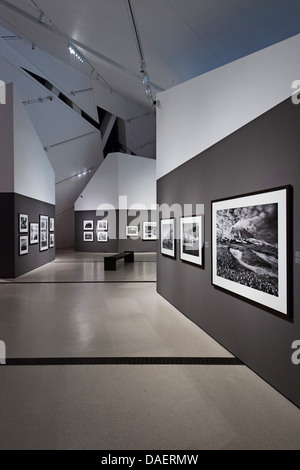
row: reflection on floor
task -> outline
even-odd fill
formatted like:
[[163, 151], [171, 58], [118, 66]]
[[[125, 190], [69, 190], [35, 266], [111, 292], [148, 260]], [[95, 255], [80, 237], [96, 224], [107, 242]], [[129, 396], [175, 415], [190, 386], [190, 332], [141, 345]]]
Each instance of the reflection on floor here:
[[[119, 450], [284, 449], [300, 449], [300, 410], [283, 397], [243, 365], [123, 365], [104, 365], [0, 366], [0, 449], [92, 449]], [[232, 358], [232, 355], [197, 327], [156, 293], [156, 269], [155, 256], [150, 254], [137, 255], [137, 262], [128, 268], [121, 261], [116, 272], [104, 274], [103, 255], [66, 252], [58, 255], [55, 262], [15, 280], [0, 283], [0, 339], [6, 342], [8, 358], [84, 358], [99, 357], [118, 358], [193, 357]]]

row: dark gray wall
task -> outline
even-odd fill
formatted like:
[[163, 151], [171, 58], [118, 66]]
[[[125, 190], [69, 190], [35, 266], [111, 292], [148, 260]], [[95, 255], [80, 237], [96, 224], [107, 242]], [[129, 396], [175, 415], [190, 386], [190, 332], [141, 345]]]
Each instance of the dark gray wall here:
[[[98, 217], [96, 211], [79, 211], [75, 212], [75, 250], [83, 252], [91, 252], [114, 253], [126, 251], [145, 252], [157, 252], [157, 241], [146, 241], [142, 240], [142, 236], [136, 239], [128, 238], [124, 239], [126, 232], [126, 226], [133, 222], [138, 216], [142, 228], [142, 223], [151, 220], [151, 211], [139, 211], [136, 216], [129, 216], [127, 210], [107, 211], [107, 215], [104, 217]], [[106, 244], [97, 242], [96, 233], [97, 220], [107, 219], [111, 221], [108, 224], [108, 236], [109, 240]], [[83, 242], [83, 224], [84, 220], [94, 220], [94, 242]], [[119, 234], [123, 234], [121, 238], [119, 238]]]
[[14, 202], [14, 194], [10, 193], [2, 193], [0, 196], [0, 211], [2, 220], [0, 226], [0, 278], [13, 278], [15, 274], [15, 246], [14, 242], [15, 238], [15, 225]]
[[181, 262], [178, 255], [176, 261], [158, 255], [158, 292], [183, 313], [208, 333], [274, 387], [300, 407], [300, 366], [292, 365], [292, 342], [300, 339], [300, 297], [298, 291], [300, 283], [300, 264], [293, 264], [294, 310], [293, 322], [289, 322], [262, 309], [214, 288], [211, 283], [211, 201], [247, 193], [269, 189], [285, 185], [292, 185], [294, 189], [293, 231], [294, 239], [293, 251], [300, 251], [300, 111], [300, 106], [295, 106], [288, 100], [172, 172], [158, 181], [158, 204], [205, 204], [205, 239], [209, 244], [205, 251], [205, 270]]
[[11, 193], [0, 194], [0, 202], [1, 214], [3, 222], [1, 225], [0, 234], [0, 278], [11, 278], [18, 277], [54, 260], [55, 258], [55, 247], [41, 253], [38, 245], [29, 245], [29, 254], [21, 256], [19, 254], [19, 235], [30, 235], [30, 233], [19, 234], [19, 213], [26, 214], [29, 216], [29, 223], [39, 223], [39, 216], [44, 215], [51, 217], [55, 217], [55, 206], [20, 195]]

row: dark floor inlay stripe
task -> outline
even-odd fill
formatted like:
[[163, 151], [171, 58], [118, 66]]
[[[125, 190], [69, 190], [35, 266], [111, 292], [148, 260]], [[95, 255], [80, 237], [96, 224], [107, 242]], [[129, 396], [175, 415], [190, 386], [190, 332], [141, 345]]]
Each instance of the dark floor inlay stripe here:
[[56, 366], [87, 365], [222, 365], [226, 366], [231, 365], [244, 365], [239, 359], [232, 357], [232, 358], [184, 357], [116, 357], [107, 357], [99, 358], [93, 357], [95, 358], [39, 358], [7, 359], [6, 366]]

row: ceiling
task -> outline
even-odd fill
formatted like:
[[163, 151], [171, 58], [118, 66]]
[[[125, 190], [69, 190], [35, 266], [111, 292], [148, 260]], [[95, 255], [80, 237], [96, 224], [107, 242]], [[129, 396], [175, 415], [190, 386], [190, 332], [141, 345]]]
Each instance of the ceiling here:
[[[300, 32], [300, 0], [0, 0], [0, 16], [3, 26], [28, 39], [31, 43], [71, 66], [86, 74], [120, 96], [144, 106], [152, 107], [152, 100], [148, 100], [141, 79], [141, 61], [144, 61], [144, 66], [150, 81], [153, 101], [157, 91], [167, 89], [211, 70], [288, 38]], [[70, 55], [68, 49], [69, 42], [75, 45], [86, 61], [82, 64], [75, 57]]]

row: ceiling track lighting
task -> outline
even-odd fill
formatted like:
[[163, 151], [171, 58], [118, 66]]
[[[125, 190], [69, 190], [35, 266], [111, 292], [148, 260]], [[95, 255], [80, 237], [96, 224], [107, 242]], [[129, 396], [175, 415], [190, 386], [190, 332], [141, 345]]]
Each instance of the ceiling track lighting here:
[[71, 55], [76, 57], [76, 59], [80, 61], [82, 63], [84, 63], [84, 58], [80, 55], [78, 50], [72, 45], [70, 44], [68, 48]]
[[144, 86], [145, 84], [145, 92], [147, 97], [151, 103], [153, 108], [155, 108], [156, 104], [156, 100], [153, 97], [152, 89], [150, 85], [150, 82], [149, 77], [145, 69], [145, 63], [143, 62], [141, 62], [141, 66], [140, 70], [141, 76], [141, 80], [143, 84]]
[[77, 174], [77, 177], [80, 178], [83, 176], [87, 175], [87, 174], [92, 172], [92, 169], [88, 169], [90, 170], [87, 170], [81, 173]]

